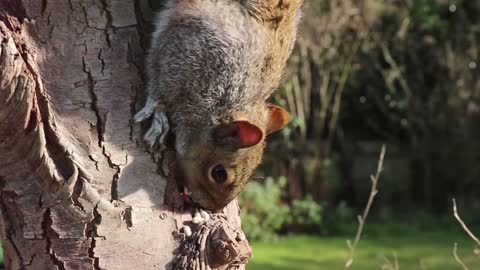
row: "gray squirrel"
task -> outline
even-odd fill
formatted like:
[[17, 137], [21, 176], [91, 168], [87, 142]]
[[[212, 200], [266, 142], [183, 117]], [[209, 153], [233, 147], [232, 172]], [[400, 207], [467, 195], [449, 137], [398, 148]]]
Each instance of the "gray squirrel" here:
[[144, 107], [134, 116], [134, 122], [141, 122], [153, 115], [151, 126], [143, 138], [150, 147], [163, 142], [168, 131], [172, 130], [175, 135], [175, 147], [178, 157], [178, 165], [183, 184], [191, 193], [191, 198], [203, 208], [214, 211], [222, 209], [242, 191], [262, 159], [266, 135], [283, 128], [288, 122], [289, 115], [284, 109], [267, 103], [268, 99], [278, 86], [287, 60], [291, 53], [295, 41], [302, 0], [169, 0], [164, 10], [155, 17], [155, 29], [146, 58], [146, 99]]

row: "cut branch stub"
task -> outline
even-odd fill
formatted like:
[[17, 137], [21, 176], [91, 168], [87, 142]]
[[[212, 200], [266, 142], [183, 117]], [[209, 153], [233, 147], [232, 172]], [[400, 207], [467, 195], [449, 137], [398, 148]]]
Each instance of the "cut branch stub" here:
[[247, 240], [242, 232], [237, 230], [231, 230], [231, 227], [226, 227], [220, 226], [212, 234], [211, 232], [210, 241], [208, 247], [208, 255], [210, 263], [212, 267], [221, 269], [221, 265], [233, 265], [246, 264], [251, 256], [252, 252]]
[[195, 270], [222, 269], [239, 269], [247, 263], [252, 254], [248, 241], [242, 231], [230, 224], [227, 220], [224, 214], [214, 214], [211, 219], [202, 224], [195, 225], [193, 234], [187, 239], [185, 239], [177, 251], [173, 265], [173, 269], [178, 270], [182, 269]]

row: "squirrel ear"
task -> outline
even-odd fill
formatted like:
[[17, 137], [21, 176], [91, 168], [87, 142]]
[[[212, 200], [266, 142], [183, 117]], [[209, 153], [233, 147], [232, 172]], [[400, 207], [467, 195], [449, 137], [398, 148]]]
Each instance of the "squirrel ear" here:
[[281, 129], [286, 125], [288, 124], [289, 120], [289, 114], [287, 111], [280, 107], [273, 105], [267, 105], [270, 114], [269, 116], [269, 120], [267, 128], [267, 134], [270, 134], [277, 131]]
[[217, 127], [214, 133], [214, 138], [220, 141], [233, 143], [238, 149], [244, 148], [248, 148], [256, 145], [260, 143], [263, 137], [263, 133], [261, 129], [257, 126], [247, 121], [239, 120], [228, 124], [224, 124]]

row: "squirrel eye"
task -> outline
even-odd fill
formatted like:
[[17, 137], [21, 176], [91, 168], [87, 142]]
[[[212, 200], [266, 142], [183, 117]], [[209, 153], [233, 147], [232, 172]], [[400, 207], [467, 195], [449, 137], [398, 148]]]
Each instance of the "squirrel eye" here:
[[210, 175], [213, 180], [218, 183], [224, 183], [227, 179], [228, 176], [227, 173], [226, 169], [220, 164], [216, 164], [218, 165], [213, 166], [210, 172]]

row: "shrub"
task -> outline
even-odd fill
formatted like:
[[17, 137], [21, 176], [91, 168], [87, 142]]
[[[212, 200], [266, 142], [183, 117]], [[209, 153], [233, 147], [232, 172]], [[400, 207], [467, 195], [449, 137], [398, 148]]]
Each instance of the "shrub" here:
[[286, 177], [281, 177], [277, 180], [268, 177], [264, 183], [252, 182], [247, 185], [246, 189], [239, 197], [239, 201], [241, 208], [242, 227], [247, 236], [251, 240], [270, 240], [274, 239], [279, 231], [284, 225], [289, 214], [289, 210], [288, 206], [282, 204], [281, 200], [284, 189], [286, 185]]
[[293, 201], [288, 217], [286, 226], [290, 228], [293, 231], [304, 233], [309, 232], [319, 232], [321, 228], [322, 222], [322, 216], [323, 208], [320, 204], [316, 202], [308, 195], [305, 199]]
[[305, 233], [308, 232], [320, 232], [321, 228], [322, 220], [323, 207], [308, 196], [304, 199], [293, 201], [291, 207], [282, 201], [285, 193], [286, 177], [279, 177], [278, 179], [268, 178], [264, 183], [254, 182], [249, 183], [246, 189], [239, 197], [239, 201], [241, 208], [242, 227], [247, 236], [251, 240], [274, 240], [281, 231], [292, 231]]

